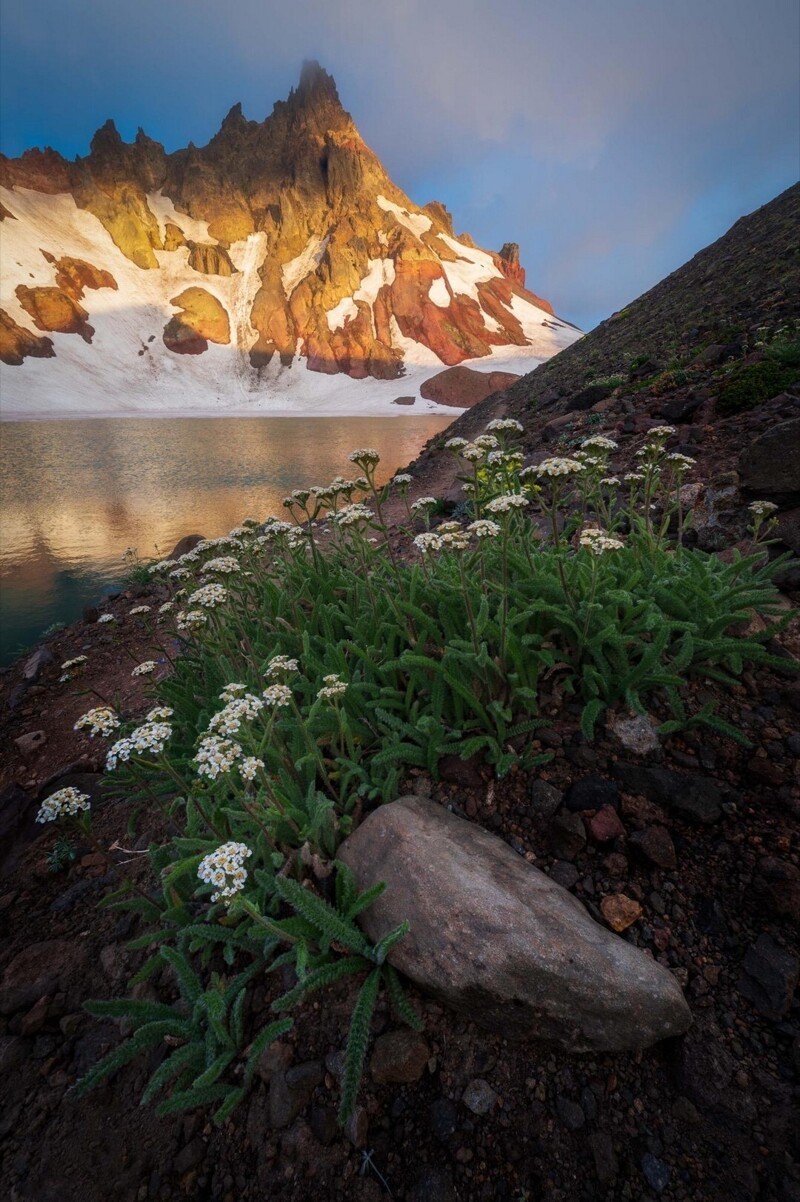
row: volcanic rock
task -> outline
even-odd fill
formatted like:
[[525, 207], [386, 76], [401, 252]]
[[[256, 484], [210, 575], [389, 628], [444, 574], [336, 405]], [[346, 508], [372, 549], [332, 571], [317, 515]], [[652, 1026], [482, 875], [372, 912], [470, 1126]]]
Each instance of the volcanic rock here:
[[520, 377], [511, 373], [496, 371], [485, 373], [461, 366], [452, 366], [426, 381], [420, 388], [420, 395], [424, 398], [443, 405], [461, 408], [470, 408], [490, 395], [513, 384]]
[[800, 493], [800, 417], [777, 424], [747, 445], [740, 456], [739, 469], [742, 486], [752, 493], [771, 496]]
[[511, 1036], [549, 1038], [575, 1049], [617, 1050], [641, 1047], [686, 1030], [692, 1018], [674, 976], [640, 951], [596, 924], [577, 900], [511, 850], [504, 842], [436, 805], [416, 797], [406, 797], [375, 810], [339, 849], [340, 858], [353, 870], [361, 890], [383, 880], [388, 888], [358, 919], [373, 941], [407, 918], [411, 932], [392, 949], [389, 960], [410, 979], [482, 1025]]

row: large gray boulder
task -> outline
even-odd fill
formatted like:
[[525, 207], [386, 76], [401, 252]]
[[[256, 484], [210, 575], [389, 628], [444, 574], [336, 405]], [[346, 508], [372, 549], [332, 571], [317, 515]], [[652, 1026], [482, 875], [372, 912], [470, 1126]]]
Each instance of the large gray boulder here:
[[621, 1050], [642, 1048], [685, 1031], [691, 1023], [691, 1014], [674, 976], [644, 953], [593, 921], [579, 901], [494, 836], [427, 800], [408, 796], [374, 811], [339, 849], [339, 857], [352, 869], [362, 890], [382, 880], [387, 890], [358, 919], [374, 942], [406, 918], [412, 930], [390, 953], [389, 961], [415, 983], [484, 1026], [510, 1037], [552, 1039], [574, 1050]]

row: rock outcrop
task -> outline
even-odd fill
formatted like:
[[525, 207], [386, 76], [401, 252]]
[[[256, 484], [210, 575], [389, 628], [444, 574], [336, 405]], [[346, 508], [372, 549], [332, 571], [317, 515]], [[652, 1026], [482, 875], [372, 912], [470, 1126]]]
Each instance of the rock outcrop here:
[[509, 387], [519, 379], [519, 375], [500, 371], [484, 373], [462, 366], [455, 366], [447, 369], [430, 378], [421, 386], [420, 395], [442, 405], [460, 408], [470, 408], [495, 392]]
[[577, 899], [519, 856], [500, 839], [421, 798], [406, 797], [375, 810], [339, 849], [339, 857], [352, 869], [362, 891], [383, 880], [387, 890], [359, 917], [366, 933], [373, 941], [407, 918], [411, 931], [390, 953], [391, 962], [417, 984], [479, 1023], [508, 1036], [552, 1039], [574, 1050], [622, 1050], [642, 1048], [685, 1031], [692, 1019], [676, 978], [643, 952], [594, 922]]
[[171, 303], [179, 309], [180, 313], [172, 318], [164, 329], [163, 340], [169, 350], [182, 354], [200, 354], [207, 350], [209, 341], [226, 345], [230, 340], [230, 326], [226, 310], [217, 298], [201, 287], [191, 287], [172, 299]]
[[[42, 330], [88, 334], [96, 316], [123, 308], [85, 300], [87, 289], [118, 288], [124, 295], [131, 372], [143, 371], [141, 349], [152, 333], [151, 309], [155, 295], [167, 319], [178, 276], [186, 289], [196, 273], [233, 282], [219, 297], [242, 362], [236, 361], [237, 379], [257, 390], [267, 364], [288, 366], [300, 356], [310, 371], [391, 381], [410, 365], [454, 366], [487, 356], [498, 348], [522, 348], [543, 359], [575, 338], [575, 330], [553, 318], [550, 305], [526, 290], [517, 245], [508, 243], [499, 254], [478, 249], [468, 236], [454, 237], [451, 214], [437, 201], [418, 209], [393, 183], [341, 104], [333, 78], [316, 63], [305, 63], [297, 88], [263, 122], [248, 120], [236, 104], [207, 145], [169, 153], [140, 129], [133, 143], [125, 143], [111, 120], [93, 136], [89, 154], [70, 163], [52, 150], [27, 152], [15, 160], [0, 158], [0, 182], [7, 227], [15, 227], [4, 256], [2, 304], [18, 325], [25, 311]], [[196, 353], [205, 337], [184, 319], [168, 322], [167, 347]], [[34, 240], [49, 266], [49, 275], [27, 261]], [[52, 249], [53, 229], [60, 231], [59, 245], [84, 252], [57, 256]], [[98, 253], [83, 257], [92, 237]], [[108, 238], [125, 263], [109, 251]], [[145, 359], [152, 376], [153, 351]]]
[[26, 356], [42, 358], [54, 357], [53, 339], [38, 336], [16, 323], [4, 310], [0, 309], [0, 361], [12, 366], [18, 366], [22, 364]]

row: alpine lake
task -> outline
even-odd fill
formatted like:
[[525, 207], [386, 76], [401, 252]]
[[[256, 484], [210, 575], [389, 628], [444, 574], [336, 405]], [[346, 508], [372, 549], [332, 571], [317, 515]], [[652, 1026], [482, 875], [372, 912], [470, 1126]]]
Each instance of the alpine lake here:
[[100, 602], [103, 594], [121, 587], [125, 572], [124, 553], [134, 547], [141, 559], [164, 558], [183, 535], [221, 536], [246, 518], [286, 517], [281, 501], [292, 489], [326, 484], [337, 475], [358, 475], [347, 455], [357, 447], [374, 447], [382, 455], [378, 478], [382, 483], [413, 460], [427, 441], [450, 425], [450, 416], [408, 416], [398, 417], [295, 417], [127, 418], [3, 422], [0, 431], [0, 663], [7, 664], [32, 645], [52, 626], [76, 621], [85, 605]]

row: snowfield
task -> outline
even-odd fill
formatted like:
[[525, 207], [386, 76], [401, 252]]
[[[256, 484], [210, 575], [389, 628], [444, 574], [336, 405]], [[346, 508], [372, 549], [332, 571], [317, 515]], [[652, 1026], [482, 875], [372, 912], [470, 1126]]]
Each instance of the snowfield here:
[[[0, 199], [11, 215], [1, 223], [3, 277], [0, 287], [0, 305], [21, 327], [35, 329], [14, 293], [15, 285], [54, 286], [56, 269], [41, 253], [79, 258], [111, 273], [119, 288], [86, 290], [82, 303], [95, 332], [91, 346], [78, 335], [51, 333], [56, 359], [26, 358], [21, 366], [0, 365], [0, 416], [6, 420], [63, 417], [265, 415], [283, 416], [448, 414], [455, 417], [460, 411], [420, 399], [419, 386], [446, 366], [429, 347], [404, 337], [393, 317], [393, 343], [404, 352], [405, 374], [392, 382], [310, 372], [299, 354], [288, 368], [275, 359], [265, 368], [253, 369], [247, 353], [258, 337], [249, 320], [266, 251], [266, 235], [255, 234], [229, 248], [237, 273], [230, 277], [202, 275], [188, 267], [189, 249], [155, 252], [160, 270], [141, 270], [122, 254], [98, 219], [77, 207], [71, 194], [47, 195], [29, 190], [0, 188]], [[497, 347], [485, 358], [465, 361], [464, 365], [479, 371], [527, 372], [580, 337], [580, 332], [516, 296], [509, 307], [522, 324], [529, 347]], [[232, 345], [211, 344], [202, 355], [177, 355], [167, 349], [161, 337], [166, 323], [177, 311], [171, 300], [190, 286], [201, 287], [216, 297], [230, 315]], [[489, 256], [442, 235], [460, 261], [443, 264], [451, 290], [477, 297], [476, 282], [500, 274]], [[389, 258], [372, 260], [358, 290], [326, 314], [331, 331], [356, 315], [356, 300], [372, 306], [380, 288], [394, 280], [394, 262]], [[169, 199], [156, 192], [147, 198], [162, 227], [169, 220], [194, 241], [210, 242], [207, 225], [177, 212]], [[300, 255], [281, 270], [287, 296], [319, 262], [328, 239], [311, 239]], [[430, 227], [430, 220], [379, 198], [379, 203], [418, 236]], [[417, 394], [415, 406], [394, 406], [396, 396]], [[435, 304], [446, 304], [444, 281], [430, 295]]]

